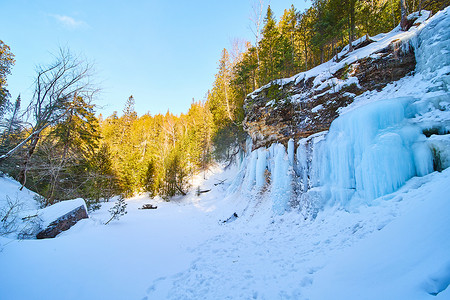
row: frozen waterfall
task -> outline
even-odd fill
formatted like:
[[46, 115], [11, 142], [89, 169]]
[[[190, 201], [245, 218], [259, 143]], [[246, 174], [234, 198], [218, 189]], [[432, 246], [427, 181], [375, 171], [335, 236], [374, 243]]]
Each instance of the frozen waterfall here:
[[289, 141], [287, 149], [282, 144], [274, 144], [268, 148], [260, 148], [254, 151], [247, 157], [240, 174], [232, 187], [235, 192], [237, 186], [249, 192], [266, 193], [271, 200], [274, 213], [281, 214], [293, 204], [299, 203], [300, 207], [318, 209], [326, 205], [339, 205], [347, 208], [352, 202], [370, 204], [372, 200], [393, 192], [398, 189], [414, 176], [423, 176], [450, 165], [450, 94], [448, 90], [450, 82], [450, 10], [447, 8], [424, 23], [404, 42], [413, 45], [417, 62], [415, 74], [402, 79], [378, 93], [372, 93], [370, 97], [363, 94], [354, 99], [354, 103], [342, 111], [339, 117], [332, 122], [329, 131], [316, 134], [297, 142]]

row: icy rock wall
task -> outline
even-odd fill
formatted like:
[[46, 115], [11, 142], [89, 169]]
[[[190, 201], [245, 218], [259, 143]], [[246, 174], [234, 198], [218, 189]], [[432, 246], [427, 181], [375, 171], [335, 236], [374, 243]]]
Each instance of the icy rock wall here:
[[341, 116], [333, 122], [325, 143], [322, 160], [325, 171], [321, 173], [320, 182], [329, 189], [328, 199], [333, 203], [345, 204], [355, 195], [366, 200], [371, 200], [394, 191], [403, 185], [407, 180], [416, 175], [423, 176], [433, 171], [433, 161], [431, 152], [425, 141], [425, 137], [420, 128], [409, 123], [407, 118], [413, 116], [414, 112], [410, 110], [410, 103], [414, 102], [414, 98], [401, 98], [374, 102]]
[[290, 140], [287, 154], [286, 148], [281, 144], [273, 144], [268, 148], [262, 147], [251, 152], [244, 161], [240, 170], [227, 192], [229, 194], [236, 192], [241, 192], [259, 197], [263, 197], [263, 193], [268, 196], [272, 202], [272, 209], [274, 213], [281, 214], [288, 210], [294, 194], [293, 183], [293, 178], [294, 148], [294, 142]]
[[[448, 8], [437, 13], [433, 18], [411, 41], [415, 49], [416, 59], [416, 72], [426, 74], [430, 77], [442, 80], [444, 80], [448, 86], [450, 82], [450, 30], [450, 9]], [[441, 75], [436, 78], [436, 75]], [[440, 74], [435, 74], [437, 72]]]
[[[450, 144], [449, 136], [450, 128], [450, 96], [448, 89], [450, 81], [450, 11], [448, 8], [430, 19], [410, 41], [415, 49], [417, 64], [415, 77], [410, 80], [426, 81], [427, 88], [423, 90], [417, 89], [417, 95], [377, 101], [360, 107], [341, 115], [331, 124], [327, 137], [315, 135], [299, 141], [297, 152], [297, 165], [296, 170], [301, 184], [300, 203], [312, 203], [316, 206], [340, 204], [348, 205], [351, 199], [357, 198], [369, 204], [371, 200], [395, 191], [413, 176], [423, 176], [433, 171], [448, 167], [449, 156], [445, 146]], [[427, 131], [442, 135], [432, 135], [428, 139], [422, 132]]]
[[256, 194], [261, 197], [264, 192], [271, 202], [274, 213], [281, 214], [290, 208], [292, 203], [300, 203], [301, 207], [307, 210], [317, 210], [326, 205], [348, 206], [354, 197], [366, 203], [376, 198], [395, 191], [413, 176], [423, 176], [433, 171], [433, 155], [421, 128], [409, 120], [417, 114], [413, 104], [417, 99], [410, 97], [404, 97], [379, 101], [362, 106], [342, 115], [333, 122], [329, 132], [322, 132], [300, 140], [296, 149], [293, 140], [289, 141], [287, 149], [282, 144], [273, 144], [268, 148], [262, 147], [249, 153], [242, 176], [237, 179], [244, 191]]
[[290, 202], [292, 195], [292, 167], [290, 163], [289, 158], [287, 154], [284, 146], [280, 144], [273, 144], [269, 149], [271, 160], [271, 165], [269, 171], [271, 174], [271, 198], [273, 202], [273, 209], [276, 214], [281, 214], [289, 208]]
[[353, 204], [363, 203], [370, 204], [372, 200], [395, 191], [414, 176], [421, 176], [450, 167], [450, 29], [450, 9], [448, 8], [425, 23], [409, 43], [415, 48], [417, 67], [413, 75], [400, 83], [396, 90], [389, 89], [373, 99], [365, 99], [363, 94], [357, 100], [363, 102], [345, 110], [332, 122], [329, 131], [321, 132], [299, 140], [296, 146], [290, 139], [287, 149], [280, 144], [273, 144], [268, 148], [262, 147], [252, 152], [245, 161], [244, 166], [234, 185], [234, 191], [239, 187], [260, 196], [264, 193], [272, 202], [273, 212], [281, 214], [289, 208], [291, 204], [299, 203], [302, 210], [312, 216], [325, 205], [337, 205], [347, 207]]

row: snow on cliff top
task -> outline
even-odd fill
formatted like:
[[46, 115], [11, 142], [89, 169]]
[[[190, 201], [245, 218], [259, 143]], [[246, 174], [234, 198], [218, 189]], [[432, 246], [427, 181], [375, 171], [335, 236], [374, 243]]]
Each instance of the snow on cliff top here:
[[[426, 20], [430, 17], [430, 12], [423, 10], [420, 16], [416, 13], [411, 14], [408, 18], [418, 18], [409, 30], [405, 32], [398, 26], [388, 33], [383, 33], [369, 38], [374, 42], [364, 47], [358, 49], [352, 52], [348, 53], [348, 45], [344, 47], [342, 51], [337, 55], [339, 58], [346, 57], [338, 62], [333, 59], [317, 66], [307, 71], [299, 73], [289, 78], [275, 80], [249, 94], [248, 97], [253, 97], [262, 90], [276, 83], [282, 86], [291, 82], [299, 83], [300, 81], [315, 77], [314, 86], [317, 86], [330, 79], [335, 72], [341, 69], [346, 65], [349, 65], [362, 58], [367, 57], [386, 47], [394, 41], [399, 41], [399, 44], [404, 43], [416, 36], [419, 31], [427, 24]], [[353, 45], [357, 45], [366, 39], [366, 37], [362, 37], [353, 42]]]

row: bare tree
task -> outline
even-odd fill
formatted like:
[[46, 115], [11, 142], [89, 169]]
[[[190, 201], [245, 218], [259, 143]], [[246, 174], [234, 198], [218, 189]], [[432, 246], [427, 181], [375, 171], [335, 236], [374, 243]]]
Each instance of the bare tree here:
[[252, 12], [250, 18], [251, 23], [252, 21], [252, 26], [250, 26], [250, 28], [255, 37], [255, 43], [257, 58], [257, 68], [259, 72], [260, 64], [259, 50], [258, 43], [260, 42], [261, 38], [261, 32], [262, 30], [263, 18], [264, 0], [253, 0], [252, 7]]
[[32, 119], [28, 137], [23, 140], [15, 147], [0, 157], [0, 162], [10, 156], [16, 151], [26, 145], [26, 150], [18, 177], [19, 182], [24, 186], [26, 182], [26, 177], [29, 163], [39, 141], [42, 131], [49, 126], [55, 124], [67, 114], [72, 109], [77, 97], [82, 97], [85, 99], [91, 99], [93, 95], [97, 91], [91, 81], [93, 70], [93, 65], [72, 54], [68, 49], [60, 48], [58, 54], [55, 56], [53, 64], [38, 66], [36, 70], [35, 88], [32, 100], [28, 108], [28, 113]]
[[238, 38], [234, 38], [230, 40], [231, 48], [229, 52], [230, 52], [231, 61], [232, 65], [236, 65], [242, 58], [243, 53], [247, 50], [246, 47], [247, 41], [244, 39]]

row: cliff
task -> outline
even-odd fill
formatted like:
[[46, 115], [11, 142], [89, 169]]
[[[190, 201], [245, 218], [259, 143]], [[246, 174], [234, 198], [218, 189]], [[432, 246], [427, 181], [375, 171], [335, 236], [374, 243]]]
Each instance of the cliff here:
[[367, 39], [363, 38], [355, 42], [356, 50], [350, 53], [345, 49], [333, 60], [287, 79], [276, 80], [248, 95], [245, 104], [245, 128], [251, 137], [253, 150], [242, 162], [240, 171], [229, 190], [230, 193], [239, 192], [249, 193], [257, 199], [268, 199], [272, 204], [272, 209], [277, 215], [291, 209], [299, 209], [305, 217], [312, 217], [326, 206], [357, 207], [362, 203], [371, 205], [374, 201], [398, 190], [414, 177], [425, 177], [436, 171], [440, 172], [450, 166], [450, 54], [450, 8], [428, 19], [428, 13], [410, 15], [417, 20], [408, 32], [404, 32], [397, 28], [390, 32]]
[[[248, 95], [244, 103], [245, 114], [244, 127], [252, 139], [253, 143], [253, 149], [279, 142], [285, 145], [290, 138], [297, 140], [328, 129], [332, 121], [338, 117], [340, 108], [345, 107], [352, 103], [355, 97], [371, 91], [380, 91], [387, 85], [409, 74], [415, 70], [416, 64], [414, 49], [408, 42], [409, 32], [401, 33], [398, 28], [388, 34], [383, 34], [370, 38], [364, 37], [354, 42], [355, 51], [350, 53], [346, 48], [330, 61], [305, 72], [296, 75], [291, 78], [276, 80]], [[424, 18], [419, 19], [415, 22], [410, 32], [414, 31]]]

